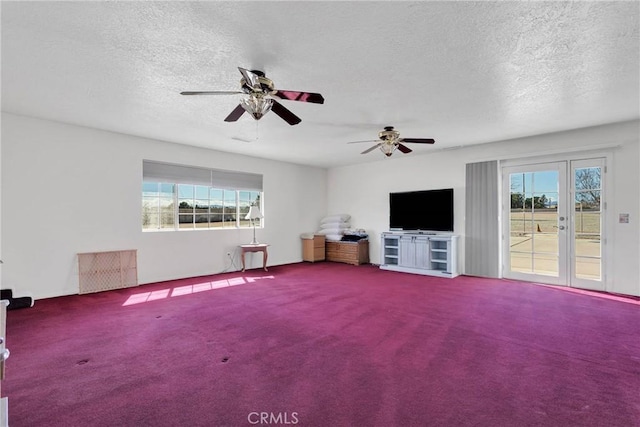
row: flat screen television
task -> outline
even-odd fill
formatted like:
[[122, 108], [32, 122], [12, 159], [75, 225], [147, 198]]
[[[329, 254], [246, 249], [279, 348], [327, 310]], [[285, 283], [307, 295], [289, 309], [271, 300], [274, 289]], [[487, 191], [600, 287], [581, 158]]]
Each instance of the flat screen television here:
[[389, 199], [390, 213], [389, 220], [390, 230], [437, 232], [454, 232], [454, 219], [453, 188], [445, 189], [390, 193]]

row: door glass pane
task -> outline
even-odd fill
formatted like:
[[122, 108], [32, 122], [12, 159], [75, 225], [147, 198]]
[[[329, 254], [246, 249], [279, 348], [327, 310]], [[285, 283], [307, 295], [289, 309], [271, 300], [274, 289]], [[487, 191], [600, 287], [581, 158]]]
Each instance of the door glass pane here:
[[511, 271], [518, 272], [527, 273], [531, 273], [533, 267], [531, 255], [530, 253], [511, 252], [511, 258], [510, 256], [511, 266], [510, 264]]
[[511, 205], [509, 222], [510, 250], [510, 266], [512, 271], [535, 274], [549, 275], [557, 277], [559, 273], [558, 216], [558, 171], [536, 171], [510, 174], [510, 195]]
[[559, 244], [557, 234], [546, 234], [536, 233], [533, 237], [532, 241], [533, 245], [533, 253], [546, 254], [557, 255], [559, 252]]
[[600, 236], [601, 232], [601, 216], [600, 212], [594, 211], [589, 211], [583, 210], [579, 207], [576, 207], [575, 220], [575, 229], [576, 233], [581, 234], [591, 234], [595, 236]]
[[601, 280], [601, 264], [602, 259], [601, 248], [602, 217], [601, 212], [601, 167], [587, 167], [585, 168], [575, 168], [574, 173], [574, 192], [575, 196], [574, 205], [574, 239], [575, 256], [574, 263], [575, 277], [590, 280]]
[[548, 276], [558, 276], [558, 255], [553, 254], [537, 253], [533, 253], [533, 272], [537, 274]]
[[[532, 211], [532, 216], [535, 233], [550, 233], [557, 234], [557, 222], [558, 218], [557, 211], [557, 205], [551, 207], [547, 204], [548, 200], [544, 194], [540, 197], [544, 198], [544, 205], [540, 202], [536, 202], [537, 204]], [[536, 200], [540, 200], [537, 196]]]
[[598, 281], [601, 280], [601, 264], [600, 259], [593, 258], [579, 257], [575, 257], [575, 276], [581, 279], [594, 280]]

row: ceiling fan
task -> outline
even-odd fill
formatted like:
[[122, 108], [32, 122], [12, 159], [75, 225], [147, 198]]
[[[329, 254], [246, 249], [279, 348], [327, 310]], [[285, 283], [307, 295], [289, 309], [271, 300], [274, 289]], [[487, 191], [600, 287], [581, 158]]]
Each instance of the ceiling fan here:
[[181, 92], [181, 95], [229, 95], [242, 94], [247, 95], [241, 99], [240, 103], [224, 120], [228, 122], [236, 122], [246, 111], [257, 121], [270, 110], [286, 121], [289, 125], [296, 125], [302, 120], [276, 100], [286, 100], [324, 104], [324, 99], [321, 94], [315, 93], [275, 89], [273, 81], [266, 77], [264, 72], [259, 70], [249, 70], [238, 67], [242, 77], [240, 81], [241, 91], [189, 91]]
[[361, 154], [365, 154], [370, 152], [377, 148], [379, 148], [388, 158], [397, 149], [406, 154], [413, 151], [402, 143], [411, 143], [434, 144], [435, 140], [434, 139], [414, 138], [400, 138], [400, 133], [391, 126], [386, 126], [383, 131], [378, 132], [379, 140], [356, 141], [348, 142], [351, 143], [377, 142], [375, 145], [362, 152]]

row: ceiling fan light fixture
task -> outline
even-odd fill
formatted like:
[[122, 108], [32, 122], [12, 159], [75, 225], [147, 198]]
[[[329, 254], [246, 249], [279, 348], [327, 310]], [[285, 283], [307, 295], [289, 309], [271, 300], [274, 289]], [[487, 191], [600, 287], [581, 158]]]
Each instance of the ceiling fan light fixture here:
[[387, 143], [382, 143], [384, 144], [380, 145], [380, 149], [387, 157], [391, 156], [397, 147], [397, 145], [392, 143], [391, 144]]
[[272, 106], [273, 100], [262, 96], [251, 95], [247, 97], [240, 100], [240, 105], [256, 120], [258, 120], [268, 112], [270, 111]]

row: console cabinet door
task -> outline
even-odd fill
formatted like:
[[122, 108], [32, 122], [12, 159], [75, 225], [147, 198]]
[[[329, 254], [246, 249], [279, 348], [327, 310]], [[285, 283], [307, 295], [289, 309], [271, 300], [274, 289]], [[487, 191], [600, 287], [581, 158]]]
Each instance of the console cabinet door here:
[[402, 236], [400, 239], [400, 255], [398, 265], [405, 267], [418, 268], [429, 268], [429, 238], [426, 236]]
[[425, 236], [414, 236], [414, 242], [413, 242], [415, 253], [415, 262], [414, 267], [422, 269], [426, 269], [430, 268], [429, 251], [429, 238]]
[[409, 267], [411, 268], [415, 267], [415, 249], [412, 236], [401, 236], [400, 241], [400, 252], [398, 264], [403, 267]]

